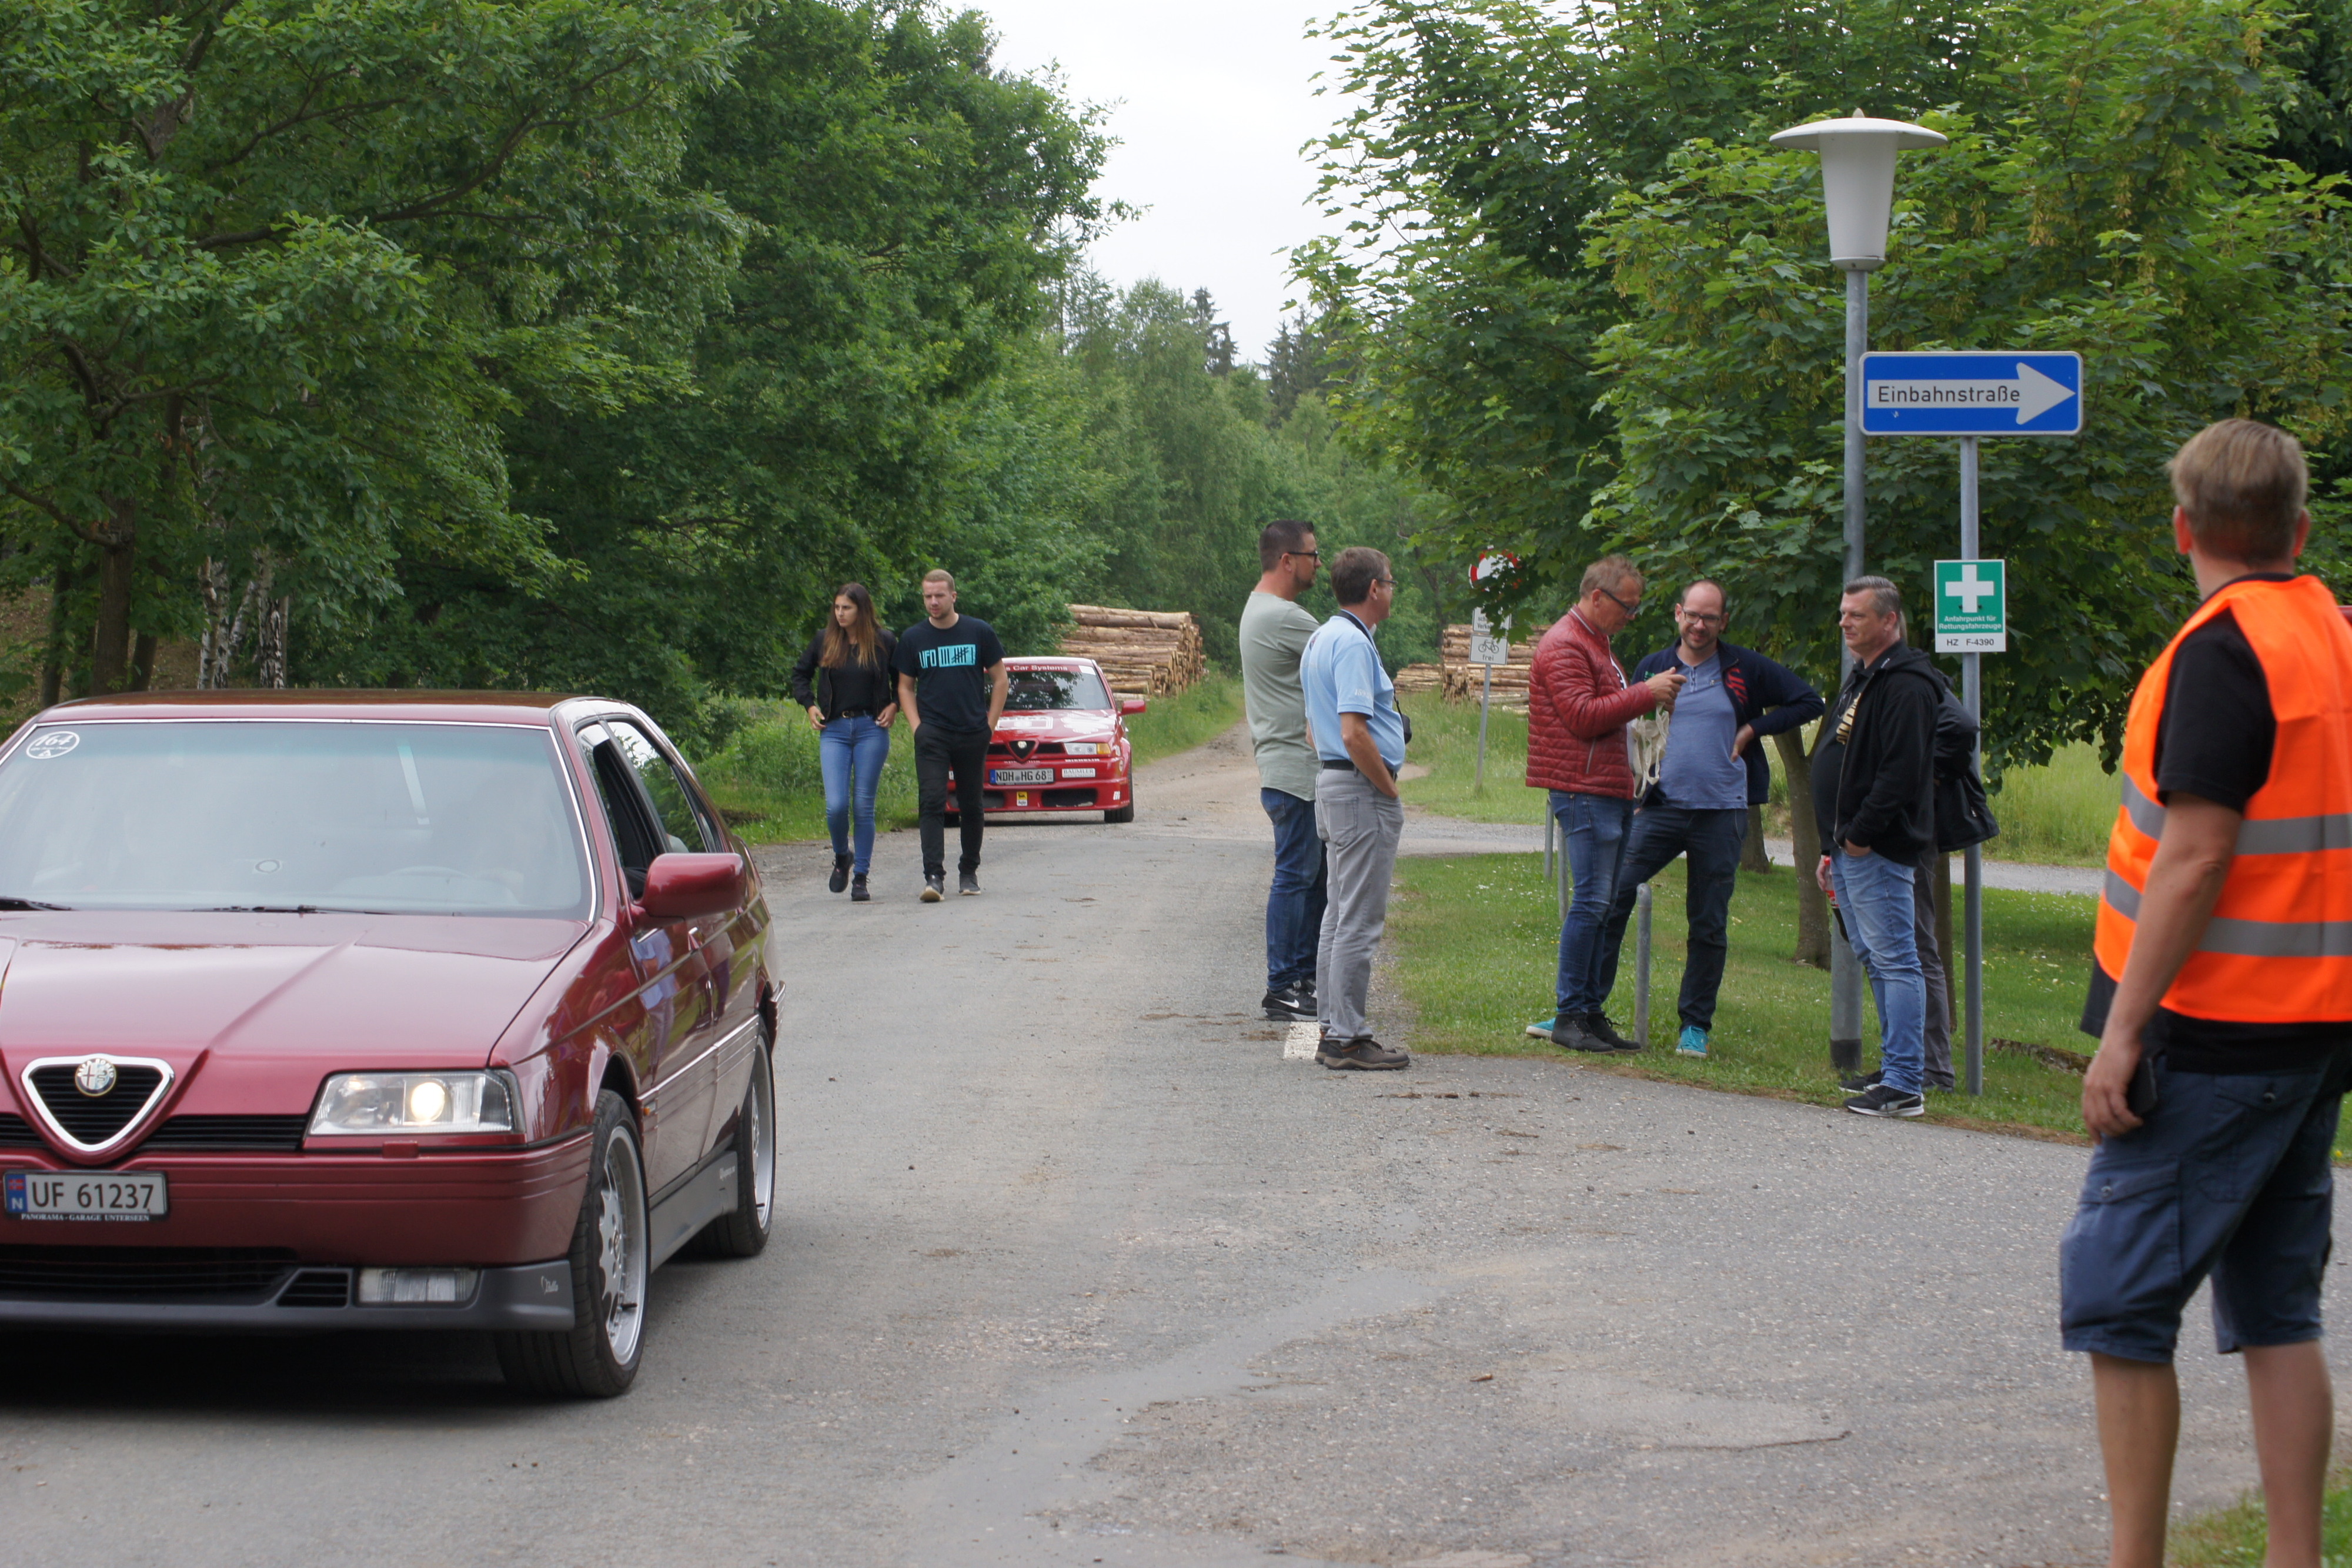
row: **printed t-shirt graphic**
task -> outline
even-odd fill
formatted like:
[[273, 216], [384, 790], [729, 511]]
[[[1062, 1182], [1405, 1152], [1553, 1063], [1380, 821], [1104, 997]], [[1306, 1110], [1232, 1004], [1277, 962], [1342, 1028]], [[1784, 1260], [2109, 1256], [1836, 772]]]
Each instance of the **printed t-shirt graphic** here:
[[897, 671], [916, 680], [918, 706], [924, 726], [938, 724], [944, 732], [981, 735], [986, 732], [992, 671], [1003, 661], [1003, 651], [996, 633], [986, 622], [970, 615], [961, 615], [954, 625], [942, 631], [925, 619], [901, 632], [893, 659]]

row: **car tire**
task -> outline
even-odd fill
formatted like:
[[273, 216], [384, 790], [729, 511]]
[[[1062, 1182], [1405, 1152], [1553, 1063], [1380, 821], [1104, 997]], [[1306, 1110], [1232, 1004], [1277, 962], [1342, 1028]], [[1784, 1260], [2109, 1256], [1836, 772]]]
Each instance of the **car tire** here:
[[761, 1043], [755, 1050], [751, 1078], [734, 1134], [738, 1163], [736, 1208], [708, 1224], [692, 1240], [688, 1250], [698, 1257], [751, 1258], [762, 1252], [772, 1228], [776, 1170], [774, 1091], [771, 1049], [772, 1034], [762, 1019]]
[[607, 1089], [599, 1095], [593, 1135], [589, 1177], [568, 1256], [576, 1320], [569, 1331], [503, 1332], [495, 1336], [499, 1363], [510, 1385], [540, 1395], [568, 1397], [613, 1397], [628, 1391], [641, 1364], [650, 1264], [648, 1211], [642, 1150], [632, 1113], [620, 1095]]
[[1103, 819], [1105, 824], [1130, 824], [1135, 819], [1135, 805], [1130, 783], [1127, 803], [1119, 807], [1105, 810]]

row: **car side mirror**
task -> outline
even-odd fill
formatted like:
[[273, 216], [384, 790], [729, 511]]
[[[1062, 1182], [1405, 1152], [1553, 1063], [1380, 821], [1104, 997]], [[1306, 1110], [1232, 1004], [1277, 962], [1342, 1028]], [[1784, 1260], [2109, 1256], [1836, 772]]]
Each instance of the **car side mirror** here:
[[688, 920], [727, 913], [741, 905], [748, 890], [748, 875], [741, 857], [729, 853], [695, 853], [671, 852], [656, 856], [647, 871], [644, 891], [635, 903], [646, 917], [661, 921]]
[[1148, 701], [1140, 697], [1121, 697], [1119, 703], [1119, 710], [1122, 716], [1140, 715], [1148, 711]]

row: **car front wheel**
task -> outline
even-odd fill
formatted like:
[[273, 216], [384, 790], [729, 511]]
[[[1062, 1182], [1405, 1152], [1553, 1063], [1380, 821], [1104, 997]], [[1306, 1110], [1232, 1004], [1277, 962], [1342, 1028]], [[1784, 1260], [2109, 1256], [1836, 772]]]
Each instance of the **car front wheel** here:
[[763, 1020], [761, 1030], [764, 1043], [754, 1051], [750, 1082], [738, 1119], [735, 1138], [737, 1159], [737, 1207], [710, 1222], [696, 1238], [691, 1250], [705, 1257], [747, 1258], [758, 1255], [765, 1247], [772, 1227], [776, 1164], [773, 1080], [771, 1050], [772, 1037]]
[[639, 1369], [650, 1268], [646, 1197], [642, 1154], [633, 1118], [621, 1096], [608, 1090], [599, 1095], [587, 1188], [568, 1257], [576, 1319], [570, 1331], [502, 1333], [496, 1336], [499, 1361], [509, 1384], [538, 1394], [575, 1397], [612, 1397], [626, 1392]]

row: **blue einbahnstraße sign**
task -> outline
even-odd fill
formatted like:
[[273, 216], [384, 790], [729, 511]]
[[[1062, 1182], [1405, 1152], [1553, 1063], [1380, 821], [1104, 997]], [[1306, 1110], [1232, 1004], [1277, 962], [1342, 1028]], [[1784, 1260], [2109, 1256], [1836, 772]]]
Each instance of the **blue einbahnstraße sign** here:
[[2012, 435], [2078, 434], [2083, 426], [2083, 361], [2077, 352], [1872, 352], [1863, 356], [1862, 429], [1872, 435]]

